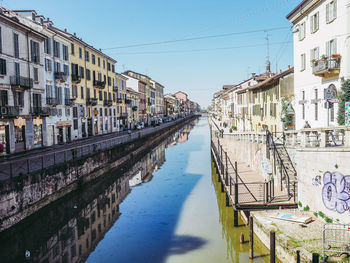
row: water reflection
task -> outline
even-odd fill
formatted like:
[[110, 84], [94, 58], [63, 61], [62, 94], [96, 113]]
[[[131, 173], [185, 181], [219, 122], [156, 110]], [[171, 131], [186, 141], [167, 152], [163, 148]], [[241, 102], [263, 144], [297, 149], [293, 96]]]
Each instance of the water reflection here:
[[[117, 171], [112, 171], [102, 180], [92, 183], [54, 203], [42, 209], [34, 215], [25, 220], [14, 227], [0, 234], [0, 262], [58, 262], [67, 263], [84, 262], [115, 223], [121, 215], [119, 206], [130, 192], [132, 188], [151, 180], [154, 172], [158, 170], [165, 161], [165, 148], [187, 141], [189, 133], [197, 122], [193, 121], [158, 145], [148, 153], [127, 172]], [[184, 253], [188, 250], [203, 246], [203, 240], [189, 236], [174, 236], [171, 242], [171, 253]], [[25, 258], [25, 251], [30, 251], [30, 258]]]

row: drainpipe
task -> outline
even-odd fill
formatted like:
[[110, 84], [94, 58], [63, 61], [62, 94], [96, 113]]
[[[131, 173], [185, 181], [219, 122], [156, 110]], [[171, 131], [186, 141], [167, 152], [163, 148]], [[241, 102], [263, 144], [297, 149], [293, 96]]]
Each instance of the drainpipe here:
[[[27, 55], [28, 61], [27, 59], [28, 73], [28, 78], [30, 79], [31, 74], [30, 73], [30, 54], [29, 43], [30, 45], [29, 38], [29, 33], [33, 31], [32, 30], [28, 30], [30, 31], [27, 31], [26, 35], [27, 41]], [[31, 111], [32, 103], [32, 96], [31, 89], [29, 89], [29, 112]]]

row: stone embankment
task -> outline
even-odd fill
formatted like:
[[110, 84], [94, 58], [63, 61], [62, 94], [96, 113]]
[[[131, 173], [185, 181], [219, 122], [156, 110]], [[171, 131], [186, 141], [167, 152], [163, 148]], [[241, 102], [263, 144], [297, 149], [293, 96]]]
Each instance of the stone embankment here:
[[160, 126], [144, 136], [131, 137], [124, 142], [102, 150], [96, 150], [91, 154], [69, 160], [53, 166], [34, 172], [13, 177], [5, 181], [0, 181], [0, 232], [10, 227], [36, 212], [43, 207], [66, 195], [76, 189], [81, 185], [91, 181], [103, 175], [108, 171], [136, 161], [140, 157], [157, 143], [164, 139], [182, 126], [198, 117], [196, 116], [191, 116], [168, 125]]

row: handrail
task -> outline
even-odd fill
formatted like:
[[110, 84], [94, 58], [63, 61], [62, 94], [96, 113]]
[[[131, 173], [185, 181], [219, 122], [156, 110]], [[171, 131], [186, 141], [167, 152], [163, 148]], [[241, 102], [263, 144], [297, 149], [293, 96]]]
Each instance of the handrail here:
[[[220, 133], [221, 135], [222, 138], [223, 136], [223, 131], [219, 128], [215, 122], [216, 121], [211, 120], [212, 124], [213, 122], [215, 126]], [[211, 119], [212, 119], [212, 118], [211, 117]]]

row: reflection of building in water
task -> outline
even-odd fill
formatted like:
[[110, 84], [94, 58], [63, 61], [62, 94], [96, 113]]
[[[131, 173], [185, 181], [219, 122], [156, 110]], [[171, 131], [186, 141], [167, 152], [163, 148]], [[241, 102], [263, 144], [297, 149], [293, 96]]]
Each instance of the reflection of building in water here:
[[[128, 171], [111, 183], [107, 180], [103, 179], [78, 191], [71, 197], [67, 200], [57, 204], [53, 204], [46, 208], [43, 216], [38, 216], [35, 222], [30, 222], [30, 228], [23, 229], [15, 226], [7, 239], [0, 236], [0, 255], [6, 255], [0, 259], [1, 262], [22, 262], [26, 248], [31, 251], [31, 262], [50, 263], [69, 263], [84, 262], [91, 252], [104, 237], [105, 233], [109, 230], [120, 215], [119, 209], [119, 205], [131, 190], [131, 187], [151, 180], [154, 172], [158, 170], [165, 161], [165, 148], [180, 138], [184, 134], [180, 131], [168, 137], [162, 144], [155, 147], [138, 162]], [[192, 129], [193, 125], [185, 126], [185, 129]], [[111, 175], [115, 172], [111, 170]], [[76, 204], [75, 208], [72, 207]]]
[[32, 259], [36, 262], [64, 262], [71, 263], [84, 261], [114, 223], [119, 218], [119, 205], [130, 191], [129, 182], [128, 184], [130, 176], [124, 175], [111, 185], [101, 194], [95, 199], [80, 211], [77, 217], [72, 219], [45, 243], [40, 249], [40, 253]]

